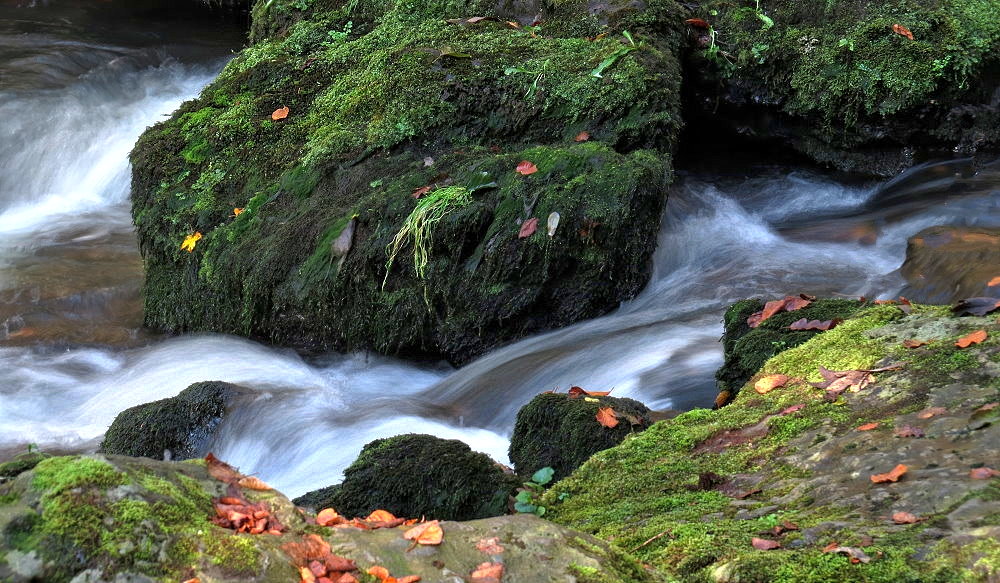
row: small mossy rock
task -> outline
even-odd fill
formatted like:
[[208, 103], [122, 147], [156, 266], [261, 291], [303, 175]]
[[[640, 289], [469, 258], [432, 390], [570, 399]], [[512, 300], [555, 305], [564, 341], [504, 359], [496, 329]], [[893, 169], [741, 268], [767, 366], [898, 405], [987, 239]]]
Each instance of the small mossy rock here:
[[[140, 458], [96, 455], [49, 458], [0, 487], [0, 581], [7, 583], [175, 583], [193, 578], [218, 583], [286, 583], [299, 580], [298, 566], [282, 547], [290, 543], [302, 543], [306, 535], [322, 535], [336, 554], [355, 561], [362, 572], [375, 565], [387, 567], [394, 576], [419, 575], [425, 581], [465, 580], [483, 562], [498, 561], [504, 564], [504, 580], [531, 583], [574, 580], [583, 583], [653, 583], [660, 580], [622, 551], [599, 539], [529, 515], [506, 516], [466, 522], [441, 522], [444, 538], [440, 546], [415, 546], [402, 535], [408, 527], [389, 529], [322, 528], [308, 522], [286, 497], [275, 491], [242, 490], [248, 501], [264, 503], [287, 529], [280, 534], [238, 534], [213, 524], [215, 498], [233, 495], [223, 483], [211, 478], [204, 461], [166, 462]], [[494, 556], [478, 549], [477, 544], [495, 538], [491, 549], [504, 548]]]
[[180, 460], [202, 457], [208, 453], [206, 447], [225, 415], [233, 397], [246, 390], [238, 386], [219, 381], [209, 381], [192, 384], [176, 396], [133, 407], [119, 413], [107, 431], [100, 448], [103, 453], [160, 459], [168, 452], [171, 459]]
[[926, 229], [911, 237], [908, 242], [906, 258], [900, 271], [909, 283], [903, 293], [914, 301], [940, 303], [952, 303], [964, 298], [986, 296], [1000, 296], [1000, 283], [992, 287], [987, 284], [1000, 275], [1000, 229], [940, 226]]
[[[617, 445], [629, 435], [646, 429], [650, 424], [650, 410], [643, 404], [632, 399], [609, 397], [571, 397], [565, 394], [545, 393], [535, 397], [518, 411], [509, 449], [509, 457], [519, 475], [528, 479], [539, 468], [548, 467], [555, 469], [555, 479], [567, 476], [595, 453]], [[610, 406], [618, 416], [618, 424], [612, 428], [606, 427], [597, 421], [597, 411]]]
[[0, 481], [16, 477], [19, 474], [31, 469], [49, 455], [39, 452], [26, 452], [18, 455], [11, 459], [0, 464]]
[[745, 134], [778, 138], [819, 162], [852, 171], [891, 177], [930, 153], [995, 151], [1000, 145], [998, 113], [992, 98], [1000, 83], [1000, 61], [995, 57], [1000, 44], [1000, 27], [991, 12], [996, 7], [984, 0], [945, 0], [937, 2], [918, 0], [830, 0], [818, 3], [795, 0], [765, 0], [755, 3], [712, 0], [700, 3], [694, 13], [711, 23], [715, 32], [707, 39], [707, 31], [692, 28], [689, 39], [696, 47], [688, 79], [707, 120], [726, 123]]
[[[595, 455], [569, 477], [553, 485], [542, 497], [547, 519], [610, 539], [659, 571], [668, 580], [690, 583], [712, 581], [891, 583], [902, 581], [992, 581], [1000, 577], [1000, 480], [969, 473], [982, 465], [995, 469], [1000, 426], [984, 417], [1000, 399], [1000, 325], [994, 317], [957, 317], [945, 306], [914, 305], [909, 316], [890, 304], [865, 308], [838, 326], [768, 360], [757, 375], [783, 374], [798, 380], [762, 395], [750, 389], [739, 391], [731, 405], [715, 410], [697, 409], [657, 424], [618, 446]], [[821, 398], [823, 392], [809, 383], [821, 381], [820, 366], [833, 370], [874, 369], [899, 363], [903, 366], [875, 374], [875, 382], [857, 392], [846, 391], [834, 402]], [[956, 348], [954, 340], [974, 329], [986, 329], [988, 340], [964, 349]], [[896, 483], [876, 483], [871, 476], [890, 471], [900, 463], [908, 469]], [[761, 552], [752, 543], [756, 537], [779, 542], [780, 548]], [[825, 550], [831, 542], [865, 558], [855, 563], [844, 553]], [[926, 346], [910, 350], [901, 343], [910, 337], [930, 341]], [[896, 512], [912, 514], [917, 521], [910, 524], [905, 514], [894, 520]], [[875, 429], [857, 429], [874, 422]]]
[[802, 318], [822, 321], [848, 318], [866, 305], [856, 300], [826, 299], [817, 300], [805, 308], [790, 312], [781, 312], [764, 321], [756, 328], [750, 328], [746, 319], [764, 308], [764, 300], [750, 299], [737, 302], [728, 308], [724, 316], [724, 331], [723, 338], [724, 364], [716, 373], [717, 384], [720, 394], [727, 393], [731, 399], [740, 389], [761, 367], [766, 361], [781, 352], [804, 343], [820, 331], [794, 331], [787, 328], [794, 322]]
[[[133, 150], [132, 208], [146, 271], [144, 294], [146, 325], [174, 331], [207, 330], [238, 334], [310, 350], [367, 348], [407, 356], [440, 356], [462, 364], [496, 346], [540, 331], [603, 315], [640, 291], [648, 279], [681, 120], [677, 51], [682, 39], [684, 8], [672, 0], [595, 3], [580, 0], [533, 3], [479, 1], [369, 2], [273, 0], [254, 5], [253, 44], [237, 56], [199, 98], [183, 105], [170, 119], [147, 130]], [[560, 226], [550, 237], [544, 228], [520, 238], [522, 224], [559, 212]], [[540, 32], [513, 28], [504, 22], [529, 14], [542, 20]], [[347, 228], [353, 228], [352, 244], [345, 255], [335, 243]], [[181, 250], [181, 242], [196, 231], [203, 235], [192, 252]], [[448, 23], [472, 15], [491, 17], [471, 25]], [[514, 171], [526, 159], [538, 168], [528, 176]], [[271, 112], [288, 107], [288, 116], [274, 120]], [[590, 134], [589, 142], [573, 141], [582, 130]]]
[[330, 506], [343, 515], [364, 517], [376, 509], [384, 509], [398, 516], [431, 518], [445, 520], [466, 520], [506, 514], [509, 495], [519, 483], [515, 478], [505, 473], [499, 465], [486, 455], [472, 450], [465, 443], [422, 434], [407, 434], [373, 441], [363, 448], [357, 460], [345, 470], [343, 484], [305, 494], [295, 502], [318, 510]]

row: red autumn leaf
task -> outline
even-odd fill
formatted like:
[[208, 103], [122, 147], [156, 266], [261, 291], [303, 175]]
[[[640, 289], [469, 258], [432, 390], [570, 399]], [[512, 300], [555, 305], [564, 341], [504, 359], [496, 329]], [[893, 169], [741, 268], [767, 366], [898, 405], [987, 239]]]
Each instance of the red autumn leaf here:
[[899, 524], [913, 524], [925, 520], [914, 515], [908, 512], [899, 511], [892, 514], [892, 519], [894, 523]]
[[523, 239], [530, 236], [536, 232], [538, 223], [538, 219], [533, 217], [523, 222], [520, 229], [518, 236], [519, 239]]
[[988, 283], [987, 281], [987, 286], [990, 287], [1000, 286], [1000, 276], [999, 276], [992, 278]]
[[767, 302], [762, 310], [750, 316], [746, 321], [751, 328], [755, 328], [768, 319], [781, 311], [795, 311], [810, 305], [812, 301], [810, 297], [803, 295], [797, 296], [788, 296], [779, 300], [774, 300]]
[[803, 404], [797, 404], [788, 407], [780, 412], [779, 411], [779, 415], [784, 415], [796, 412], [802, 410], [807, 405]]
[[271, 116], [271, 119], [275, 121], [287, 118], [290, 112], [289, 107], [285, 106], [274, 111]]
[[973, 297], [960, 300], [951, 310], [961, 315], [967, 314], [977, 316], [984, 316], [1000, 308], [1000, 299], [992, 297]]
[[784, 387], [790, 379], [787, 375], [781, 374], [772, 374], [770, 375], [766, 375], [754, 383], [754, 390], [760, 394], [766, 394], [776, 388]]
[[590, 134], [586, 131], [582, 131], [573, 139], [577, 142], [584, 142], [589, 140], [590, 138]]
[[923, 340], [908, 339], [903, 341], [903, 346], [906, 348], [917, 348], [928, 344], [928, 342]]
[[698, 28], [702, 28], [707, 29], [712, 26], [706, 21], [702, 19], [698, 18], [691, 18], [684, 21], [693, 27]]
[[909, 425], [904, 425], [894, 430], [894, 434], [896, 437], [907, 438], [919, 438], [925, 436], [923, 429]]
[[431, 191], [431, 186], [423, 186], [415, 189], [411, 192], [411, 197], [415, 199], [419, 199]]
[[979, 479], [981, 480], [990, 479], [994, 477], [1000, 476], [1000, 471], [987, 467], [981, 467], [970, 470], [969, 475], [971, 479]]
[[912, 41], [914, 40], [914, 36], [910, 30], [906, 27], [902, 25], [898, 24], [893, 24], [892, 29], [895, 33], [905, 37]]
[[875, 429], [880, 426], [878, 422], [871, 422], [858, 426], [856, 429], [859, 431], [869, 431]]
[[980, 329], [958, 339], [955, 344], [958, 348], [966, 348], [974, 344], [978, 344], [985, 340], [989, 336], [985, 330]]
[[404, 533], [404, 538], [408, 540], [412, 540], [421, 545], [439, 545], [443, 540], [443, 531], [438, 520], [418, 524]]
[[908, 470], [907, 466], [903, 464], [899, 464], [889, 472], [881, 474], [875, 474], [870, 476], [871, 481], [874, 483], [897, 482]]
[[208, 453], [205, 458], [208, 472], [214, 479], [227, 483], [233, 483], [244, 477], [235, 468], [218, 459], [212, 453]]
[[753, 548], [764, 551], [776, 549], [781, 547], [780, 543], [776, 541], [754, 537], [750, 540]]
[[538, 170], [537, 166], [528, 160], [523, 160], [525, 161], [520, 162], [516, 168], [516, 172], [524, 176], [530, 175], [536, 173]]
[[476, 543], [476, 549], [487, 554], [494, 555], [503, 553], [505, 549], [500, 542], [499, 537], [492, 537], [488, 538], [482, 539]]
[[947, 408], [941, 407], [931, 407], [924, 410], [917, 414], [917, 417], [921, 419], [929, 419], [933, 417], [938, 415], [942, 415], [948, 412]]
[[619, 422], [615, 411], [610, 407], [601, 407], [596, 414], [596, 420], [603, 426], [609, 428], [613, 428], [617, 426]]
[[478, 565], [472, 572], [470, 577], [472, 583], [499, 583], [503, 575], [504, 567], [502, 563], [485, 562]]
[[573, 396], [578, 396], [582, 395], [594, 397], [602, 396], [606, 396], [610, 395], [611, 391], [588, 391], [578, 386], [573, 386], [568, 390], [568, 395]]

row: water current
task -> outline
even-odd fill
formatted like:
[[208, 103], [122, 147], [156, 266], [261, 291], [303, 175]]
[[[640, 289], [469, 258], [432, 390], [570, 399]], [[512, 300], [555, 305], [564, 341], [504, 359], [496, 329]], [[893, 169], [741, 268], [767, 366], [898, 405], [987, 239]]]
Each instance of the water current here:
[[905, 285], [898, 273], [908, 237], [933, 224], [1000, 226], [1000, 171], [986, 167], [973, 174], [965, 162], [924, 165], [886, 184], [847, 182], [813, 170], [758, 165], [685, 171], [670, 190], [651, 281], [643, 292], [610, 315], [513, 343], [456, 371], [445, 364], [419, 365], [372, 354], [331, 354], [307, 360], [293, 352], [223, 335], [163, 336], [141, 329], [141, 269], [128, 209], [129, 170], [127, 153], [141, 132], [205, 86], [240, 42], [238, 24], [176, 26], [184, 15], [119, 11], [114, 22], [84, 8], [118, 3], [4, 1], [0, 3], [0, 454], [22, 451], [29, 444], [56, 451], [94, 451], [113, 418], [124, 408], [175, 395], [192, 382], [219, 379], [249, 387], [210, 445], [218, 456], [294, 495], [335, 482], [367, 441], [408, 431], [459, 439], [503, 462], [516, 410], [539, 392], [577, 385], [639, 399], [656, 409], [687, 409], [711, 404], [715, 392], [713, 374], [722, 361], [720, 339], [722, 310], [734, 300], [802, 292], [824, 296], [893, 297]]

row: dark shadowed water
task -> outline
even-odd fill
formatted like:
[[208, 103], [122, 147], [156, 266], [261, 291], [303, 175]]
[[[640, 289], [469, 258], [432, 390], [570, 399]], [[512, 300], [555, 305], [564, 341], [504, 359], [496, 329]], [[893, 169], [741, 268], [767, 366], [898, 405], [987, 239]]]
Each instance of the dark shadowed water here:
[[904, 284], [898, 274], [907, 238], [924, 227], [940, 224], [1000, 225], [1000, 173], [989, 168], [973, 173], [966, 164], [928, 165], [888, 184], [845, 184], [809, 170], [760, 166], [738, 169], [721, 167], [682, 176], [670, 192], [651, 282], [643, 293], [612, 314], [504, 347], [463, 368], [416, 365], [378, 356], [333, 354], [307, 361], [292, 352], [222, 335], [197, 335], [163, 338], [141, 329], [141, 265], [128, 215], [128, 152], [142, 130], [197, 93], [221, 67], [227, 54], [240, 45], [239, 22], [192, 20], [190, 9], [165, 14], [118, 2], [25, 2], [0, 1], [0, 450], [13, 451], [32, 443], [65, 450], [92, 451], [115, 414], [130, 406], [174, 395], [194, 381], [217, 379], [243, 384], [254, 391], [226, 420], [212, 446], [216, 454], [293, 495], [334, 482], [366, 441], [404, 432], [425, 432], [458, 439], [505, 461], [508, 436], [516, 410], [538, 392], [577, 385], [640, 399], [653, 407], [685, 409], [710, 404], [715, 394], [713, 373], [721, 363], [721, 314], [728, 303], [749, 296], [781, 296], [787, 293], [880, 297], [895, 296]]

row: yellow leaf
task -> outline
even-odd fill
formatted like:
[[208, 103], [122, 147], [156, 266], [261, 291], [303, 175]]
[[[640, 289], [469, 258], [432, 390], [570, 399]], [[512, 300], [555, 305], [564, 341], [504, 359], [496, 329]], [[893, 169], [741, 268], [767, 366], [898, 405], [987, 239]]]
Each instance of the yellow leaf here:
[[233, 217], [237, 217], [244, 212], [245, 208], [234, 208], [233, 211]]
[[199, 231], [185, 237], [185, 238], [181, 245], [181, 249], [186, 251], [190, 253], [194, 250], [196, 244], [203, 236]]
[[586, 397], [583, 399], [587, 402], [591, 402], [598, 403], [601, 401], [599, 399], [591, 397]]

